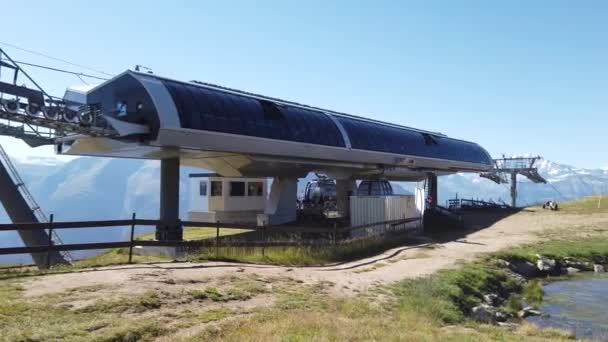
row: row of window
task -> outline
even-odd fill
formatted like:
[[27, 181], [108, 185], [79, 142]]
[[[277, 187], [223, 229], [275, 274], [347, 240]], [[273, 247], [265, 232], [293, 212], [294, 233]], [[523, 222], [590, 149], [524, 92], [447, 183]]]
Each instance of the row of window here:
[[[283, 140], [331, 146], [346, 147], [340, 131], [332, 119], [326, 114], [319, 111], [281, 104], [194, 85], [171, 81], [163, 80], [172, 97], [177, 108], [182, 127], [187, 128]], [[485, 164], [491, 164], [491, 160], [484, 150], [476, 144], [444, 137], [434, 136], [416, 131], [348, 117], [334, 116], [344, 128], [353, 148], [374, 151]]]
[[284, 140], [323, 145], [345, 147], [343, 137], [332, 119], [322, 112], [295, 107], [278, 105], [271, 101], [257, 99], [192, 85], [165, 80], [164, 83], [172, 97], [177, 108], [182, 127], [187, 128]]
[[[233, 197], [243, 197], [247, 193], [247, 197], [248, 196], [254, 197], [258, 197], [263, 196], [263, 182], [253, 182], [231, 181], [229, 184], [229, 195]], [[223, 192], [223, 181], [210, 181], [210, 197], [217, 197], [222, 196]], [[208, 181], [201, 181], [199, 184], [199, 195], [205, 197], [208, 195]], [[247, 189], [246, 193], [245, 189]]]
[[446, 137], [441, 137], [406, 129], [345, 117], [336, 117], [348, 134], [352, 147], [358, 149], [417, 156], [442, 159], [464, 161], [474, 163], [491, 164], [491, 160], [482, 148], [475, 144]]

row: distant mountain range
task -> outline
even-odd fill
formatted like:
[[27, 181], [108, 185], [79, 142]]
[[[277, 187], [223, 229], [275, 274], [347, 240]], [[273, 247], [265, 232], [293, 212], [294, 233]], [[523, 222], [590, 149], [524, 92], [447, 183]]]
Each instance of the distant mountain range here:
[[[81, 157], [68, 162], [64, 162], [52, 158], [13, 158], [15, 165], [34, 196], [46, 213], [54, 213], [56, 221], [129, 218], [134, 211], [141, 218], [157, 218], [159, 203], [159, 162], [153, 161]], [[551, 199], [559, 201], [569, 200], [600, 193], [608, 193], [608, 170], [596, 169], [582, 169], [545, 160], [539, 163], [539, 173], [548, 180], [550, 184], [534, 184], [522, 177], [519, 187], [519, 205], [529, 205]], [[509, 184], [498, 185], [475, 174], [456, 174], [439, 178], [439, 199], [441, 203], [456, 196], [460, 198], [475, 198], [509, 202]], [[70, 230], [69, 234], [62, 233], [64, 242], [89, 241], [109, 241], [126, 238], [126, 231], [119, 229]], [[186, 219], [189, 195], [188, 173], [202, 171], [194, 168], [183, 167], [181, 171], [181, 216]], [[0, 246], [14, 245], [20, 241], [14, 232], [2, 232], [0, 236]], [[396, 193], [405, 193], [414, 191], [415, 183], [393, 183]], [[0, 205], [0, 223], [10, 222]], [[314, 177], [310, 176], [300, 181], [298, 188], [301, 193], [307, 181]], [[0, 260], [6, 262], [6, 258]]]

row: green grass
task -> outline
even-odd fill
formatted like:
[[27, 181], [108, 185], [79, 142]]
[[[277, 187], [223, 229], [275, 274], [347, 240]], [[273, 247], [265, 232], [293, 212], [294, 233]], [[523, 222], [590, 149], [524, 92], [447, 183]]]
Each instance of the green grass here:
[[251, 263], [259, 263], [292, 266], [303, 266], [322, 265], [361, 259], [379, 254], [389, 249], [405, 245], [412, 242], [411, 238], [403, 236], [398, 237], [362, 240], [330, 246], [326, 245], [290, 246], [252, 247], [233, 247], [207, 248], [189, 256], [189, 260], [196, 261], [212, 260]]
[[585, 261], [603, 263], [608, 262], [608, 237], [604, 236], [594, 236], [586, 238], [577, 238], [573, 240], [552, 240], [535, 243], [512, 248], [511, 249], [495, 253], [495, 257], [507, 260], [527, 260], [533, 262], [537, 261], [536, 254], [541, 254], [548, 257], [560, 260], [566, 257], [573, 257]]
[[[98, 267], [125, 264], [128, 262], [128, 249], [110, 249], [95, 256], [76, 261], [72, 266], [65, 267], [66, 269]], [[146, 256], [134, 254], [133, 255], [132, 263], [137, 263], [161, 261], [170, 261], [170, 258], [159, 256]]]
[[108, 314], [108, 311], [88, 311], [72, 310], [62, 305], [62, 296], [50, 296], [46, 298], [27, 299], [23, 298], [22, 289], [14, 282], [5, 280], [0, 283], [0, 325], [2, 332], [0, 340], [7, 341], [126, 341], [148, 341], [169, 331], [154, 320], [122, 317], [118, 314]]
[[583, 198], [578, 200], [561, 203], [559, 204], [561, 212], [579, 214], [608, 213], [608, 194], [603, 196], [592, 196]]
[[198, 320], [204, 323], [207, 323], [217, 321], [225, 318], [231, 316], [234, 312], [235, 311], [227, 308], [218, 308], [216, 309], [211, 309], [206, 311], [202, 313], [197, 316]]
[[122, 313], [126, 312], [135, 313], [140, 313], [152, 309], [156, 309], [161, 307], [161, 300], [156, 292], [149, 290], [141, 294], [128, 297], [102, 300], [98, 301], [92, 304], [76, 311], [83, 313]]
[[[209, 227], [195, 228], [189, 227], [191, 228], [184, 228], [183, 232], [183, 236], [184, 240], [200, 240], [204, 239], [215, 238], [217, 234], [217, 231], [215, 227]], [[249, 230], [229, 228], [220, 228], [220, 236], [226, 236], [244, 233], [249, 232]], [[155, 233], [150, 233], [152, 234], [147, 234], [137, 237], [137, 240], [151, 240], [155, 239]]]
[[570, 334], [555, 330], [543, 330], [526, 325], [514, 332], [494, 326], [480, 324], [468, 320], [445, 292], [446, 288], [454, 285], [453, 281], [458, 277], [452, 272], [434, 277], [405, 281], [394, 285], [387, 290], [390, 300], [384, 302], [373, 296], [360, 296], [353, 298], [341, 298], [329, 297], [320, 293], [317, 287], [301, 288], [294, 289], [282, 295], [274, 306], [259, 311], [250, 319], [226, 321], [217, 327], [209, 328], [197, 335], [186, 339], [186, 341], [341, 341], [485, 341], [493, 340], [510, 341], [554, 341], [570, 339]]
[[228, 320], [223, 319], [237, 313], [234, 309], [222, 307], [178, 313], [173, 324], [159, 323], [161, 309], [173, 301], [203, 306], [204, 302], [220, 305], [231, 300], [246, 300], [256, 293], [264, 292], [264, 282], [254, 279], [230, 280], [230, 288], [207, 287], [164, 298], [169, 295], [150, 291], [127, 297], [101, 300], [79, 309], [70, 309], [60, 305], [63, 299], [100, 290], [94, 287], [74, 289], [61, 295], [38, 299], [25, 299], [18, 283], [10, 280], [0, 281], [0, 323], [3, 333], [0, 339], [15, 341], [65, 340], [70, 341], [147, 341], [170, 336], [183, 324], [183, 329], [196, 324], [216, 322], [200, 333], [184, 340], [253, 341], [336, 341], [399, 340], [486, 341], [490, 340], [513, 341], [552, 341], [570, 339], [571, 335], [558, 330], [542, 330], [530, 325], [524, 325], [515, 331], [473, 322], [466, 316], [471, 308], [481, 302], [484, 294], [493, 293], [513, 294], [504, 307], [514, 313], [520, 310], [523, 298], [530, 303], [542, 301], [542, 288], [540, 282], [529, 282], [522, 286], [509, 278], [496, 262], [497, 258], [520, 257], [538, 253], [547, 255], [563, 250], [569, 253], [575, 251], [588, 258], [603, 255], [608, 256], [608, 251], [598, 246], [608, 245], [608, 239], [572, 241], [570, 245], [564, 241], [549, 241], [492, 254], [475, 261], [422, 278], [405, 280], [351, 298], [337, 298], [327, 294], [327, 284], [322, 283], [306, 286], [293, 284], [274, 291], [278, 297], [272, 306], [256, 308], [250, 315], [240, 315]]
[[240, 289], [233, 288], [226, 291], [221, 291], [216, 288], [207, 288], [202, 290], [200, 289], [195, 289], [188, 292], [189, 295], [194, 299], [199, 300], [203, 300], [208, 299], [215, 302], [225, 302], [237, 300], [247, 300], [252, 298], [252, 294]]
[[522, 293], [523, 298], [530, 304], [538, 305], [543, 301], [544, 293], [543, 286], [541, 282], [537, 280], [533, 280], [528, 282], [523, 286]]
[[548, 241], [488, 255], [474, 262], [467, 263], [453, 269], [443, 270], [427, 277], [405, 280], [353, 298], [335, 298], [324, 294], [323, 287], [296, 288], [283, 295], [272, 308], [259, 311], [251, 320], [223, 323], [219, 328], [209, 329], [189, 340], [248, 341], [336, 341], [397, 340], [486, 341], [490, 340], [511, 341], [547, 341], [568, 340], [573, 338], [571, 333], [553, 329], [541, 329], [529, 324], [523, 324], [515, 332], [471, 321], [467, 315], [474, 306], [482, 302], [484, 293], [512, 294], [502, 308], [515, 315], [521, 309], [523, 301], [533, 304], [539, 304], [544, 296], [541, 281], [532, 281], [522, 284], [510, 278], [496, 259], [528, 258], [537, 254], [569, 256], [575, 255], [583, 259], [591, 260], [598, 257], [608, 257], [608, 237], [570, 241]]

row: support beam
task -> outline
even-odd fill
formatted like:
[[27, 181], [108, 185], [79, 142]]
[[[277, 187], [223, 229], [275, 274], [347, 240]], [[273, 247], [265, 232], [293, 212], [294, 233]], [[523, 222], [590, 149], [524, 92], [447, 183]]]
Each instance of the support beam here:
[[350, 198], [356, 191], [356, 181], [352, 180], [342, 180], [338, 179], [336, 182], [336, 188], [337, 208], [338, 214], [342, 217], [350, 217]]
[[[13, 223], [35, 223], [39, 222], [36, 216], [29, 206], [19, 190], [18, 186], [13, 181], [8, 171], [2, 162], [0, 162], [0, 201], [5, 209], [9, 217]], [[25, 246], [29, 247], [38, 246], [47, 246], [49, 242], [49, 234], [44, 230], [23, 230], [18, 232]], [[59, 252], [54, 252], [49, 252], [48, 256], [50, 260], [47, 264], [47, 253], [33, 253], [32, 258], [35, 264], [40, 268], [46, 268], [48, 264], [53, 265], [59, 263], [67, 263]]]
[[160, 194], [160, 218], [165, 224], [156, 228], [156, 239], [160, 241], [178, 241], [182, 240], [183, 236], [182, 228], [180, 224], [179, 215], [179, 192], [180, 160], [177, 158], [161, 159]]
[[273, 181], [264, 214], [258, 214], [257, 219], [258, 226], [267, 225], [277, 225], [296, 221], [297, 217], [296, 207], [297, 193], [297, 178], [277, 177]]
[[429, 201], [427, 204], [427, 209], [433, 209], [437, 207], [438, 201], [438, 182], [437, 175], [433, 173], [428, 173], [427, 176], [427, 198]]
[[511, 205], [514, 209], [516, 207], [517, 191], [517, 172], [518, 171], [515, 170], [511, 171], [511, 185], [510, 189], [511, 199]]

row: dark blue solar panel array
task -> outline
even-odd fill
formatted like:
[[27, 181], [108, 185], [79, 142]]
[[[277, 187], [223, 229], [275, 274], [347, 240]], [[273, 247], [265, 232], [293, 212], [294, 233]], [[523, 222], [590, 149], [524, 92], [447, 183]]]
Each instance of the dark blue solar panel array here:
[[358, 149], [417, 156], [441, 159], [463, 161], [474, 163], [491, 164], [491, 160], [484, 150], [476, 144], [444, 137], [426, 135], [426, 139], [423, 133], [415, 131], [352, 118], [338, 116], [337, 118], [348, 134], [352, 147]]
[[[339, 129], [328, 115], [319, 111], [286, 105], [278, 105], [272, 102], [184, 83], [166, 80], [162, 80], [169, 91], [176, 105], [182, 127], [186, 128], [251, 136], [331, 146], [345, 147], [344, 140]], [[410, 130], [354, 118], [334, 115], [347, 133], [353, 148], [365, 150], [484, 164], [490, 165], [492, 161], [484, 150], [476, 144], [444, 137], [432, 136], [414, 130]]]
[[345, 146], [341, 133], [333, 121], [326, 114], [316, 111], [303, 109], [296, 107], [277, 106], [271, 102], [266, 102], [253, 98], [173, 81], [163, 80], [173, 99], [177, 108], [182, 127], [186, 128], [251, 136], [339, 147]]

